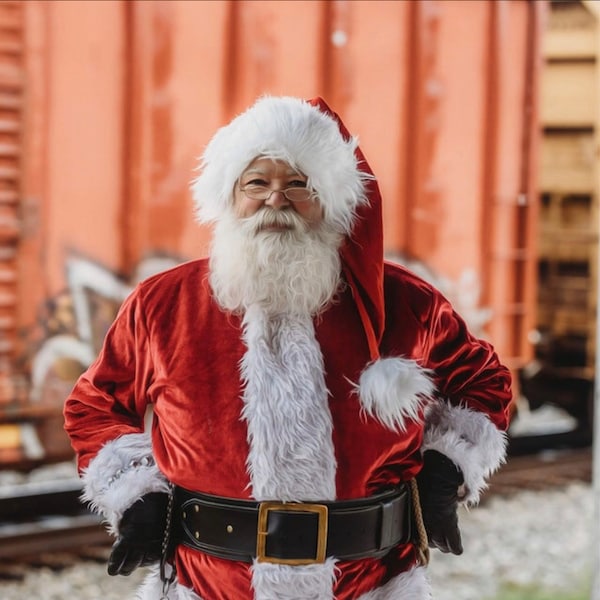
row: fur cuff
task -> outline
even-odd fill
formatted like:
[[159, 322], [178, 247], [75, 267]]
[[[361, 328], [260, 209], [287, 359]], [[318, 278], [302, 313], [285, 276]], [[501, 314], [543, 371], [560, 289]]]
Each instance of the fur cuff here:
[[367, 414], [379, 421], [390, 430], [398, 432], [406, 431], [406, 420], [420, 421], [423, 407], [435, 391], [431, 371], [420, 366], [416, 361], [397, 357], [379, 359], [368, 366], [361, 374], [357, 388], [362, 406]]
[[145, 494], [151, 492], [169, 492], [168, 482], [158, 469], [152, 455], [152, 446], [150, 436], [144, 432], [139, 434], [128, 434], [111, 441], [104, 445], [82, 474], [83, 488], [82, 500], [88, 503], [93, 511], [102, 514], [108, 524], [110, 534], [117, 535], [118, 525], [125, 510]]
[[470, 505], [479, 503], [480, 493], [487, 488], [486, 479], [504, 463], [505, 459], [507, 442], [505, 433], [498, 429], [485, 414], [463, 406], [454, 406], [444, 402], [440, 402], [429, 406], [426, 412], [425, 431], [421, 452], [431, 449], [436, 450], [448, 457], [462, 470], [465, 480], [465, 492], [462, 501]]

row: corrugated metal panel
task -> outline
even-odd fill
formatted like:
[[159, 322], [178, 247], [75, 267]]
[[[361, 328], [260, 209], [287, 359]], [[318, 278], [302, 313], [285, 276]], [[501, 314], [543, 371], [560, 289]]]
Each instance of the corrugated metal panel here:
[[[539, 65], [538, 53], [542, 4], [520, 2], [515, 3], [493, 3], [490, 16], [489, 51], [486, 71], [488, 75], [487, 113], [485, 118], [486, 146], [485, 162], [482, 248], [485, 254], [484, 283], [484, 302], [492, 308], [494, 315], [490, 328], [490, 336], [501, 351], [504, 358], [515, 369], [523, 365], [533, 354], [528, 336], [535, 326], [535, 275], [537, 206], [536, 155], [538, 133], [537, 108]], [[511, 121], [519, 123], [517, 127], [510, 127]]]
[[22, 173], [22, 158], [21, 145], [24, 104], [24, 26], [22, 2], [0, 1], [0, 403], [13, 400], [17, 391], [14, 386], [16, 321], [18, 294], [18, 279], [17, 275], [18, 247], [21, 233], [20, 208]]

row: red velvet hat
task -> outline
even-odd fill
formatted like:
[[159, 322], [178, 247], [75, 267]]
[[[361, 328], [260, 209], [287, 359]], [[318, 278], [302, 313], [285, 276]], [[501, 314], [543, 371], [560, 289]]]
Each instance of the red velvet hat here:
[[[355, 150], [360, 170], [369, 173], [372, 177], [366, 184], [366, 192], [368, 203], [360, 205], [356, 213], [356, 218], [352, 232], [346, 239], [341, 251], [344, 273], [352, 289], [365, 330], [372, 360], [379, 358], [379, 348], [385, 325], [385, 316], [383, 286], [383, 247], [382, 202], [380, 192], [372, 171], [358, 145]], [[338, 115], [332, 111], [322, 98], [314, 98], [308, 102], [336, 120], [343, 137], [349, 140], [350, 134]]]

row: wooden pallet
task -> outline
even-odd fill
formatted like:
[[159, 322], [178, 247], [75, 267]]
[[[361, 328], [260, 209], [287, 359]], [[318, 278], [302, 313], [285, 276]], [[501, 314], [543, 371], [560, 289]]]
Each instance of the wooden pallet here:
[[[549, 344], [564, 348], [583, 342], [584, 352], [578, 350], [579, 364], [568, 364], [587, 373], [594, 372], [596, 340], [598, 225], [598, 203], [600, 174], [597, 153], [600, 116], [598, 101], [600, 81], [597, 57], [600, 46], [600, 33], [596, 17], [582, 1], [549, 3], [548, 26], [543, 44], [545, 64], [543, 71], [540, 113], [543, 127], [540, 157], [539, 254], [538, 326], [545, 339], [543, 361], [563, 353], [548, 351]], [[566, 365], [558, 363], [556, 369]]]

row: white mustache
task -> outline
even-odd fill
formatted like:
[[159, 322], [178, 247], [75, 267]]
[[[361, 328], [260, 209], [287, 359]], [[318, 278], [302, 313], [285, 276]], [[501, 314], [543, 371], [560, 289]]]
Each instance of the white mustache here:
[[273, 227], [279, 227], [294, 231], [306, 231], [307, 227], [302, 218], [291, 210], [286, 210], [276, 211], [266, 206], [252, 216], [245, 220], [249, 228], [255, 233], [257, 233], [266, 228]]

